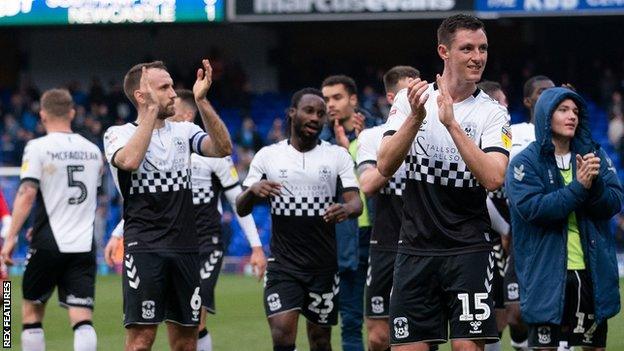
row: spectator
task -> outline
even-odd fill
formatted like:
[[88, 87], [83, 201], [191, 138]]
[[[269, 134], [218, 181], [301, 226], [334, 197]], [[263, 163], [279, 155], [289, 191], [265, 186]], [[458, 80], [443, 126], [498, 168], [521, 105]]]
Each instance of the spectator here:
[[250, 150], [254, 152], [254, 153], [261, 149], [264, 145], [262, 138], [256, 129], [254, 121], [249, 117], [245, 117], [242, 122], [241, 129], [237, 133], [235, 139], [235, 143], [241, 148], [245, 150]]
[[267, 144], [277, 143], [278, 142], [287, 138], [286, 137], [283, 127], [283, 120], [278, 117], [273, 120], [272, 126], [268, 133], [266, 138]]

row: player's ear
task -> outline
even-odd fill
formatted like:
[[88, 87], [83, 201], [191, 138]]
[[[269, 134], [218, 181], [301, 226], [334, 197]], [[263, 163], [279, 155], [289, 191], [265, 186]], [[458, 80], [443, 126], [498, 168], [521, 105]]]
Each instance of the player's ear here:
[[386, 95], [387, 102], [391, 105], [393, 104], [395, 96], [395, 93], [389, 92], [387, 92]]
[[143, 98], [141, 91], [138, 89], [133, 92], [133, 94], [134, 98], [138, 105], [139, 104], [143, 104], [145, 101]]
[[447, 60], [449, 56], [449, 49], [446, 45], [442, 44], [438, 44], [437, 48], [438, 54], [442, 60]]
[[74, 120], [76, 114], [76, 110], [73, 108], [69, 111], [68, 118], [70, 122]]
[[524, 97], [526, 98], [523, 98], [523, 104], [526, 108], [530, 110], [532, 108], [530, 100], [528, 97]]
[[291, 119], [295, 116], [296, 112], [296, 108], [292, 107], [291, 106], [288, 110], [287, 115], [288, 113], [288, 117], [292, 118]]
[[358, 101], [357, 94], [353, 94], [349, 96], [349, 101], [351, 105], [351, 106], [356, 107], [358, 103]]
[[41, 109], [40, 109], [39, 113], [42, 124], [43, 123], [47, 122], [48, 116], [45, 110]]

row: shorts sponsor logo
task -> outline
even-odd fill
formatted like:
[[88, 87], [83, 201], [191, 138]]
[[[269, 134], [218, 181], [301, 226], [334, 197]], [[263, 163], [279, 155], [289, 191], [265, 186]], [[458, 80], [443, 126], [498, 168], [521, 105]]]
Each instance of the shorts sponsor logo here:
[[67, 304], [76, 305], [89, 306], [93, 306], [94, 302], [92, 297], [81, 298], [70, 294], [70, 295], [67, 296], [66, 301]]
[[146, 300], [142, 302], [142, 318], [145, 319], [153, 319], [155, 316], [155, 302], [151, 300]]
[[267, 301], [269, 308], [269, 310], [273, 312], [279, 310], [282, 306], [280, 298], [278, 293], [274, 293], [267, 296]]
[[126, 274], [128, 278], [128, 283], [130, 287], [134, 289], [138, 289], [140, 283], [140, 279], [137, 272], [137, 268], [134, 264], [134, 259], [132, 255], [126, 254], [124, 262], [125, 266]]
[[537, 332], [538, 330], [538, 342], [541, 344], [550, 344], [551, 342], [551, 328], [548, 326], [539, 326]]
[[214, 250], [216, 251], [211, 252], [208, 259], [204, 262], [204, 266], [200, 269], [200, 273], [201, 279], [208, 279], [211, 275], [219, 261], [223, 253], [223, 252], [219, 250]]
[[405, 338], [409, 336], [409, 330], [408, 319], [405, 317], [396, 317], [398, 318], [394, 318], [393, 322], [394, 332], [395, 338], [400, 339], [401, 339]]
[[519, 288], [517, 283], [509, 283], [507, 287], [508, 299], [511, 300], [515, 300], [519, 298]]
[[474, 321], [470, 322], [471, 329], [469, 331], [470, 334], [480, 334], [483, 332], [481, 328], [482, 322], [480, 321]]
[[200, 288], [201, 287], [196, 287], [190, 301], [190, 305], [192, 309], [192, 321], [194, 322], [198, 322], [199, 320], [201, 304]]
[[371, 308], [373, 313], [379, 314], [384, 313], [384, 301], [383, 297], [379, 296], [373, 296], [371, 299]]

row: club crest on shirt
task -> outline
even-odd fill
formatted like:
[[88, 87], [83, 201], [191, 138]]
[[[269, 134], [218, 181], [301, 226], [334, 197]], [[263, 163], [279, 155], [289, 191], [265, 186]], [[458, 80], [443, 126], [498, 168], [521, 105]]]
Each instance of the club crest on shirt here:
[[475, 140], [477, 127], [475, 123], [473, 122], [466, 122], [462, 127], [464, 130], [466, 134], [470, 139]]
[[173, 140], [173, 143], [179, 153], [183, 153], [186, 152], [186, 144], [183, 139], [179, 137], [175, 137]]
[[319, 179], [324, 182], [325, 182], [329, 181], [332, 172], [329, 166], [327, 166], [323, 165], [319, 167]]

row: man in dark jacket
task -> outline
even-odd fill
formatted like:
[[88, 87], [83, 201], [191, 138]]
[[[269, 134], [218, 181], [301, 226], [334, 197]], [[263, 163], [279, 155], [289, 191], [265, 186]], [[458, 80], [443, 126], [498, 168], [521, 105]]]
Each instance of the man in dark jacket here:
[[512, 160], [507, 172], [506, 187], [511, 210], [512, 230], [514, 234], [513, 249], [520, 289], [522, 317], [529, 325], [529, 348], [557, 348], [561, 339], [568, 339], [568, 345], [599, 349], [606, 347], [607, 319], [617, 314], [620, 308], [618, 277], [614, 238], [609, 227], [609, 219], [620, 211], [623, 193], [612, 162], [591, 138], [586, 104], [578, 94], [566, 88], [552, 88], [543, 92], [535, 108], [535, 124], [536, 140]]

